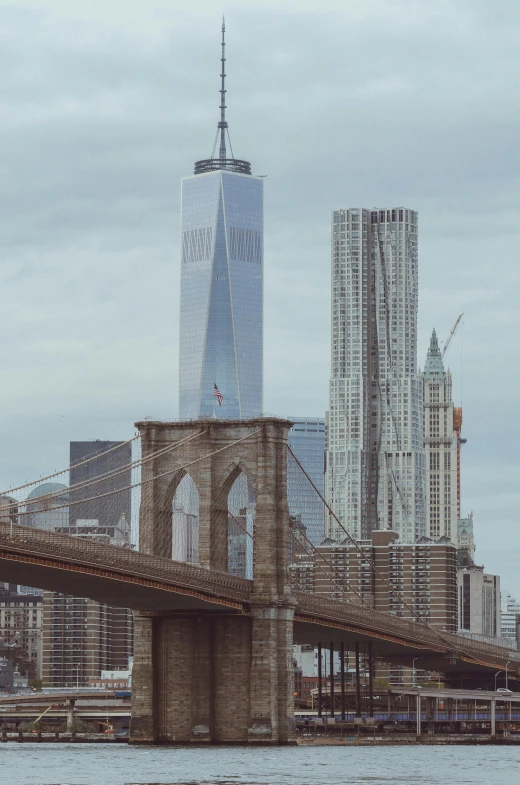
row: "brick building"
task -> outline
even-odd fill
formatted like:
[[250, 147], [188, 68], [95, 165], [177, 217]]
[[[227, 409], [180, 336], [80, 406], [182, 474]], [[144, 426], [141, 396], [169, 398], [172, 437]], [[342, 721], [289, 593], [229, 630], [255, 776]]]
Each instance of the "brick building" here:
[[21, 594], [16, 591], [17, 586], [11, 586], [7, 589], [3, 589], [0, 594], [0, 656], [10, 661], [13, 665], [17, 665], [21, 673], [27, 674], [29, 679], [41, 679], [42, 661], [42, 596], [38, 594]]
[[358, 549], [349, 541], [338, 543], [334, 541], [325, 542], [317, 548], [318, 554], [314, 562], [305, 554], [296, 557], [291, 568], [296, 584], [303, 590], [357, 603], [365, 602], [378, 610], [387, 611], [404, 618], [413, 618], [414, 613], [439, 629], [455, 632], [457, 628], [457, 589], [456, 548], [454, 544], [444, 539], [436, 542], [423, 538], [414, 544], [400, 543], [397, 533], [387, 530], [374, 530], [370, 540], [357, 541]]

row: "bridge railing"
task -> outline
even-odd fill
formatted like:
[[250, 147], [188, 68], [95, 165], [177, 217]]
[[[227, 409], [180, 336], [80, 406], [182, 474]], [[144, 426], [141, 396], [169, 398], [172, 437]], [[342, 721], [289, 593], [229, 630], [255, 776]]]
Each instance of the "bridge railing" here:
[[235, 599], [241, 602], [246, 602], [251, 591], [252, 582], [246, 579], [212, 570], [193, 564], [189, 564], [147, 554], [133, 550], [95, 542], [79, 536], [72, 536], [6, 522], [0, 520], [0, 548], [37, 557], [50, 557], [60, 561], [89, 566], [155, 581], [169, 583], [212, 595]]

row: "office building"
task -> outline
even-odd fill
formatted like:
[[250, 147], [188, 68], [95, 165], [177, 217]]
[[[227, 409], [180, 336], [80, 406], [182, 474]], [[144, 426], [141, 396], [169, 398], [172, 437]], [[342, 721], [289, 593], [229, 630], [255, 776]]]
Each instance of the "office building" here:
[[22, 674], [26, 674], [29, 679], [40, 679], [42, 674], [42, 594], [18, 594], [16, 585], [2, 584], [4, 588], [0, 589], [0, 656], [10, 661]]
[[461, 486], [458, 477], [458, 436], [454, 426], [454, 410], [452, 392], [452, 377], [450, 371], [445, 371], [441, 352], [435, 330], [433, 330], [423, 374], [424, 416], [424, 438], [426, 458], [426, 487], [427, 491], [426, 506], [427, 535], [432, 538], [445, 537], [457, 544], [458, 495], [457, 488]]
[[19, 502], [15, 499], [9, 496], [0, 496], [0, 523], [11, 523], [15, 524], [18, 523], [18, 512]]
[[401, 542], [412, 542], [426, 534], [426, 516], [425, 459], [423, 443], [423, 404], [422, 383], [417, 370], [418, 252], [417, 212], [405, 208], [373, 209], [352, 208], [333, 211], [332, 219], [332, 332], [326, 486], [327, 498], [341, 525], [332, 520], [326, 533], [331, 539], [341, 539], [345, 528], [354, 538], [368, 539], [374, 529], [390, 529], [398, 534]]
[[[294, 424], [290, 430], [288, 439], [290, 447], [319, 492], [324, 495], [325, 428], [325, 418], [318, 418], [288, 417]], [[316, 545], [321, 543], [324, 537], [325, 513], [324, 505], [316, 492], [297, 466], [292, 465], [293, 459], [289, 458], [287, 488], [289, 509], [290, 515], [299, 520], [300, 525], [304, 527], [304, 532], [311, 542]]]
[[48, 482], [39, 485], [30, 492], [26, 499], [25, 508], [26, 515], [20, 517], [21, 524], [49, 531], [55, 531], [68, 526], [69, 522], [69, 488], [62, 483]]
[[414, 618], [418, 616], [439, 629], [455, 632], [457, 623], [457, 595], [456, 550], [454, 544], [445, 541], [433, 542], [425, 538], [414, 544], [400, 542], [396, 532], [373, 530], [370, 540], [357, 541], [358, 548], [346, 539], [342, 542], [326, 541], [318, 547], [315, 560], [306, 559], [304, 555], [296, 559], [291, 568], [295, 585], [305, 591], [321, 594], [357, 604], [365, 604], [375, 609], [392, 613], [403, 618]]
[[469, 567], [474, 565], [475, 561], [475, 552], [476, 548], [475, 544], [473, 522], [473, 512], [466, 518], [457, 518], [457, 558], [459, 567]]
[[250, 162], [228, 157], [229, 134], [225, 113], [225, 49], [223, 28], [222, 34], [221, 113], [218, 125], [218, 155], [196, 162], [194, 175], [182, 179], [180, 343], [179, 389], [181, 419], [192, 419], [200, 417], [247, 418], [258, 416], [262, 411], [263, 364], [263, 179], [252, 175]]
[[[45, 591], [43, 598], [43, 656], [42, 676], [45, 686], [84, 686], [92, 679], [99, 677], [101, 670], [125, 669], [132, 654], [133, 620], [131, 610], [104, 605], [93, 600]], [[131, 505], [131, 447], [130, 443], [96, 440], [70, 443], [70, 480], [68, 525], [55, 527], [55, 531], [100, 543], [126, 548], [130, 547]]]
[[129, 466], [132, 460], [132, 449], [130, 443], [111, 441], [92, 440], [70, 442], [70, 506], [68, 526], [71, 530], [64, 533], [104, 536], [113, 539], [120, 540], [120, 533], [114, 529], [124, 529], [123, 543], [130, 546], [131, 508], [131, 470]]
[[458, 629], [464, 631], [490, 638], [501, 638], [500, 577], [496, 575], [485, 574], [483, 566], [474, 565], [457, 569], [458, 615]]
[[514, 639], [518, 648], [520, 648], [520, 604], [509, 592], [501, 591], [501, 636], [504, 638]]

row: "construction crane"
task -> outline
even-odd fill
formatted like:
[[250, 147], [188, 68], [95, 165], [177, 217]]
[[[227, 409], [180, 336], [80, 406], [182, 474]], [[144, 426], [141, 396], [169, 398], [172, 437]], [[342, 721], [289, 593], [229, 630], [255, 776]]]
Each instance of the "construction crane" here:
[[458, 328], [460, 322], [464, 314], [465, 313], [461, 313], [458, 317], [454, 325], [444, 346], [442, 352], [442, 359], [444, 359], [451, 342]]

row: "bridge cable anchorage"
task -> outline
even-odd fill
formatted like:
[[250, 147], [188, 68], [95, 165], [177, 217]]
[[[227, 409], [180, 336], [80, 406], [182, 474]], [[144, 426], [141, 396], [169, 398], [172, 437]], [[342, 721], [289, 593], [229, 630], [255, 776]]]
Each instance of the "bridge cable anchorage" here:
[[[132, 443], [141, 438], [139, 434], [132, 438], [113, 447], [105, 451], [96, 453], [93, 454], [84, 460], [74, 465], [75, 469], [83, 466], [97, 460], [109, 454], [122, 449], [127, 445]], [[7, 496], [24, 489], [33, 485], [38, 485], [56, 477], [69, 472], [71, 467], [56, 471], [52, 474], [51, 474], [17, 487], [8, 489], [4, 491], [0, 491], [0, 497]], [[94, 447], [95, 442], [92, 442]]]
[[447, 638], [441, 631], [434, 627], [418, 614], [415, 610], [393, 586], [377, 568], [373, 560], [359, 545], [336, 515], [332, 508], [326, 501], [321, 493], [289, 445], [288, 446], [288, 452], [296, 462], [300, 469], [306, 477], [321, 501], [330, 514], [345, 534], [347, 538], [355, 548], [361, 556], [364, 562], [370, 565], [375, 574], [380, 578], [390, 591], [410, 613], [412, 617], [421, 623], [438, 637], [453, 651], [454, 642]]
[[[70, 489], [74, 494], [92, 486], [106, 482], [140, 467], [165, 454], [176, 450], [204, 434], [208, 430], [204, 428], [196, 433], [174, 444], [156, 451], [143, 460], [138, 459], [115, 469], [110, 469], [107, 473], [96, 475], [93, 479], [69, 485]], [[67, 504], [50, 506], [51, 502], [63, 499], [64, 495], [69, 492], [69, 488], [62, 488], [34, 497], [28, 505], [31, 509], [24, 512], [18, 511], [18, 516], [30, 515], [34, 513], [34, 506], [38, 505], [39, 509], [58, 509], [67, 506], [71, 506], [75, 503], [68, 500]], [[12, 502], [6, 505], [0, 505], [0, 511], [10, 511], [13, 507]], [[112, 449], [105, 453], [101, 453], [90, 459], [91, 460], [104, 458]], [[65, 473], [75, 469], [84, 463], [71, 466]], [[80, 498], [76, 503], [81, 503], [87, 499]], [[115, 492], [119, 492], [125, 488], [118, 488]], [[102, 498], [100, 495], [91, 498]]]

